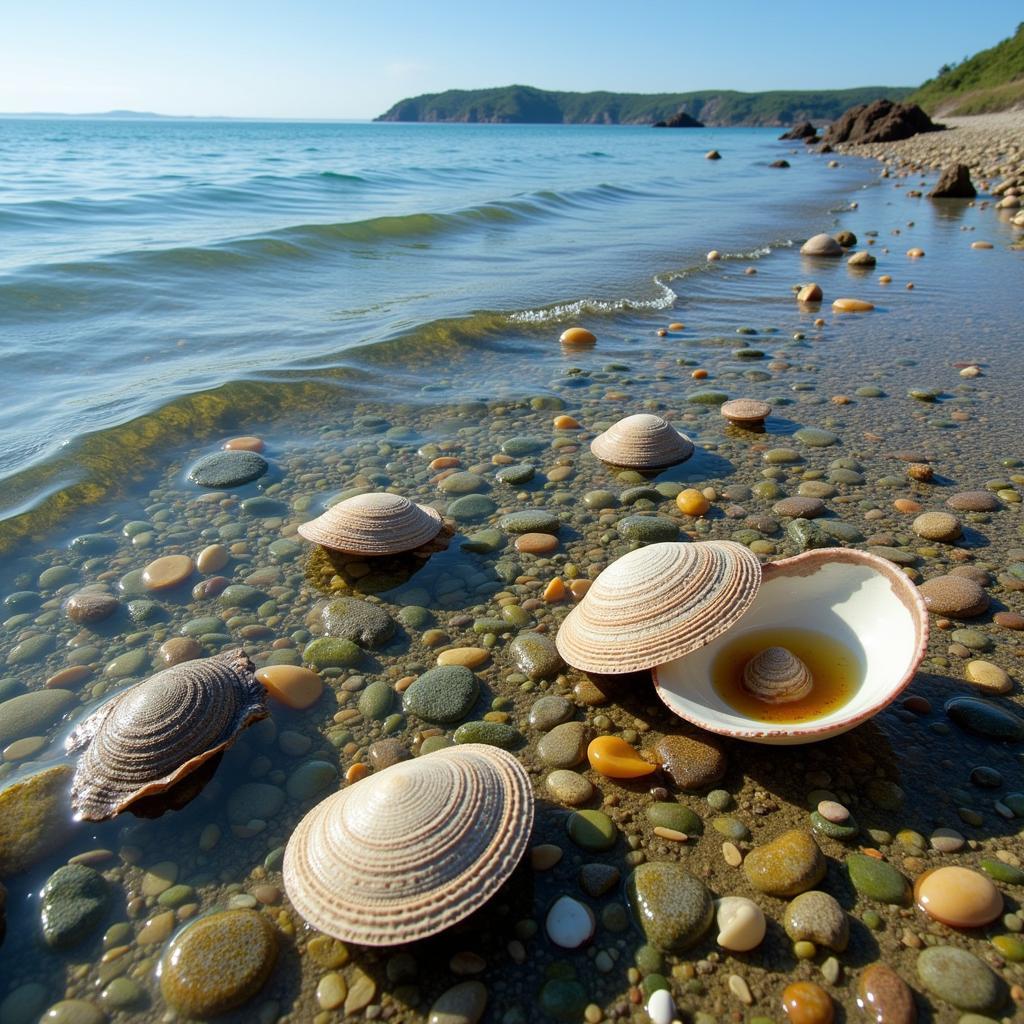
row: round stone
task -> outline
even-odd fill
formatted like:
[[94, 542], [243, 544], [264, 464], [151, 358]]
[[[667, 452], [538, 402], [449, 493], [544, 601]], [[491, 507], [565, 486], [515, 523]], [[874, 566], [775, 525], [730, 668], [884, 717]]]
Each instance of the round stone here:
[[505, 515], [499, 522], [499, 527], [507, 533], [518, 534], [538, 533], [557, 534], [562, 524], [557, 516], [539, 509], [530, 509]]
[[905, 981], [889, 966], [879, 963], [867, 968], [861, 976], [858, 985], [857, 1003], [867, 1018], [877, 1024], [916, 1024], [917, 1014], [912, 991]]
[[548, 768], [564, 769], [573, 768], [584, 760], [590, 735], [588, 726], [584, 722], [570, 721], [556, 726], [544, 735], [537, 744], [537, 755]]
[[826, 991], [814, 982], [806, 981], [798, 981], [787, 985], [782, 994], [783, 1008], [791, 1024], [831, 1024], [834, 1018], [834, 1008], [831, 998]]
[[242, 784], [232, 791], [227, 800], [226, 811], [229, 822], [233, 825], [244, 826], [254, 819], [265, 820], [276, 815], [285, 802], [285, 794], [282, 789], [269, 783], [251, 782]]
[[594, 793], [594, 787], [586, 777], [576, 772], [559, 768], [548, 775], [545, 782], [546, 788], [553, 798], [562, 803], [571, 806], [579, 806], [589, 801]]
[[679, 528], [677, 521], [661, 516], [647, 516], [635, 515], [626, 517], [619, 521], [616, 527], [618, 532], [623, 539], [646, 544], [676, 541], [678, 535]]
[[928, 609], [935, 614], [964, 618], [974, 617], [981, 614], [988, 608], [989, 598], [983, 588], [975, 581], [961, 576], [944, 575], [929, 579], [920, 585], [918, 589]]
[[558, 539], [551, 534], [543, 533], [527, 533], [518, 535], [514, 544], [518, 552], [539, 555], [548, 554], [556, 550], [559, 545]]
[[1006, 984], [981, 960], [966, 950], [956, 947], [939, 945], [926, 948], [919, 954], [916, 967], [919, 980], [929, 993], [963, 1011], [982, 1013], [994, 1013], [1001, 1009], [1006, 999]]
[[11, 698], [0, 703], [0, 748], [5, 747], [15, 740], [32, 735], [39, 735], [49, 730], [76, 701], [75, 695], [69, 690], [56, 688], [50, 689], [34, 690]]
[[596, 922], [592, 911], [583, 903], [567, 895], [563, 895], [555, 901], [548, 913], [545, 922], [545, 929], [551, 941], [557, 946], [568, 949], [576, 949], [588, 942], [594, 933]]
[[924, 513], [916, 517], [912, 524], [912, 528], [916, 534], [924, 539], [946, 543], [951, 543], [960, 537], [962, 531], [960, 523], [956, 517], [949, 513], [935, 511]]
[[525, 632], [518, 635], [509, 645], [508, 650], [517, 669], [533, 680], [550, 679], [564, 668], [564, 663], [552, 639], [544, 634], [529, 632]]
[[584, 849], [596, 852], [609, 850], [614, 845], [618, 834], [615, 825], [606, 813], [596, 810], [577, 810], [570, 815], [567, 824], [568, 834], [576, 844]]
[[756, 948], [763, 940], [766, 933], [766, 921], [764, 913], [756, 903], [744, 897], [730, 896], [716, 900], [716, 925], [718, 933], [716, 941], [721, 947], [736, 952], [745, 952]]
[[255, 452], [243, 450], [233, 450], [214, 453], [203, 458], [193, 466], [189, 474], [189, 479], [199, 486], [221, 490], [240, 486], [263, 476], [269, 468], [267, 461]]
[[895, 905], [903, 905], [908, 902], [909, 892], [909, 885], [905, 877], [895, 868], [886, 862], [863, 854], [856, 853], [847, 855], [845, 863], [852, 883], [859, 894], [873, 900]]
[[194, 638], [182, 636], [168, 638], [158, 649], [158, 656], [161, 662], [168, 667], [201, 657], [203, 652], [202, 647]]
[[92, 1003], [81, 999], [66, 999], [52, 1005], [45, 1013], [40, 1020], [40, 1024], [103, 1024], [106, 1019], [106, 1015]]
[[488, 490], [489, 484], [485, 478], [475, 473], [462, 471], [453, 473], [445, 477], [440, 483], [440, 489], [447, 494], [462, 495], [482, 492]]
[[849, 940], [849, 925], [846, 913], [834, 898], [825, 892], [815, 890], [800, 894], [787, 905], [784, 915], [784, 927], [789, 938], [795, 942], [805, 940], [838, 952], [845, 950]]
[[727, 758], [721, 743], [708, 735], [688, 735], [666, 736], [659, 740], [655, 747], [656, 754], [663, 768], [679, 788], [688, 791], [698, 791], [714, 785], [724, 777], [727, 767]]
[[58, 869], [49, 877], [40, 894], [42, 929], [46, 944], [54, 949], [68, 949], [80, 943], [99, 925], [106, 914], [110, 899], [109, 885], [97, 870], [82, 864], [70, 864]]
[[298, 710], [302, 710], [311, 706], [319, 699], [323, 691], [323, 683], [318, 673], [310, 669], [293, 665], [268, 665], [256, 671], [256, 678], [267, 690], [269, 695], [286, 706]]
[[965, 668], [965, 678], [980, 689], [991, 693], [1002, 694], [1008, 693], [1013, 687], [1013, 681], [1007, 672], [993, 663], [979, 659], [968, 662]]
[[779, 501], [774, 505], [772, 510], [774, 514], [787, 517], [807, 519], [812, 519], [824, 515], [827, 510], [825, 504], [820, 498], [801, 496], [790, 496]]
[[324, 634], [329, 637], [335, 637], [349, 640], [369, 648], [379, 647], [392, 637], [395, 630], [395, 624], [390, 615], [379, 605], [350, 597], [339, 597], [333, 599], [321, 609], [320, 618]]
[[243, 1004], [259, 991], [270, 975], [277, 957], [278, 943], [275, 930], [266, 917], [254, 910], [241, 909], [223, 911], [200, 918], [186, 928], [174, 941], [160, 960], [160, 985], [163, 996], [173, 1008], [188, 1016], [203, 1017], [218, 1015]]
[[795, 439], [810, 447], [826, 447], [831, 446], [837, 443], [839, 439], [837, 435], [831, 432], [817, 428], [806, 427], [798, 430], [793, 435]]
[[223, 544], [213, 544], [202, 549], [196, 559], [196, 568], [203, 574], [219, 573], [227, 564], [230, 557], [228, 549]]
[[377, 680], [370, 684], [361, 692], [357, 705], [360, 714], [369, 721], [383, 721], [391, 711], [394, 701], [395, 693], [390, 683], [386, 680]]
[[529, 722], [530, 726], [542, 732], [546, 732], [567, 721], [573, 716], [575, 709], [573, 704], [565, 698], [556, 694], [550, 694], [538, 699], [531, 707], [529, 714]]
[[960, 866], [947, 866], [928, 871], [917, 878], [914, 887], [914, 897], [918, 907], [936, 920], [955, 928], [978, 928], [988, 924], [1000, 916], [1003, 910], [1003, 897], [990, 880], [982, 874]]
[[996, 704], [973, 697], [955, 697], [948, 701], [943, 708], [950, 719], [963, 728], [973, 733], [993, 739], [1015, 741], [1024, 739], [1024, 719]]
[[522, 734], [513, 726], [505, 722], [481, 720], [465, 722], [453, 734], [454, 743], [482, 743], [508, 750], [518, 747], [523, 741]]
[[665, 828], [689, 836], [697, 836], [703, 834], [703, 824], [698, 816], [688, 808], [676, 803], [665, 801], [660, 801], [647, 805], [645, 812], [651, 826]]
[[148, 564], [142, 572], [142, 583], [146, 590], [153, 591], [159, 591], [171, 589], [187, 581], [194, 571], [195, 567], [191, 557], [184, 555], [169, 555], [157, 559]]
[[475, 675], [469, 668], [461, 665], [447, 665], [433, 668], [419, 676], [403, 693], [403, 710], [426, 721], [442, 724], [452, 724], [463, 721], [471, 712], [479, 696], [479, 684]]
[[714, 917], [714, 904], [711, 894], [701, 881], [688, 872], [680, 863], [665, 862], [639, 864], [627, 880], [627, 893], [632, 911], [648, 942], [659, 949], [666, 951], [682, 951], [694, 945], [708, 930]]
[[472, 980], [462, 982], [448, 989], [440, 995], [431, 1007], [428, 1019], [431, 1024], [478, 1024], [482, 1016], [487, 1003], [488, 991], [485, 985], [479, 981]]
[[71, 596], [65, 604], [65, 612], [70, 620], [78, 624], [88, 624], [97, 623], [110, 617], [120, 606], [118, 599], [112, 595], [106, 593], [94, 591], [79, 591]]
[[799, 830], [790, 830], [764, 846], [756, 848], [743, 861], [743, 870], [750, 884], [760, 891], [774, 896], [794, 896], [811, 889], [824, 877], [826, 866], [824, 857], [810, 833]]
[[307, 644], [303, 652], [303, 660], [317, 669], [336, 667], [348, 667], [356, 664], [362, 657], [362, 652], [359, 646], [350, 640], [325, 636], [316, 639]]
[[977, 490], [957, 493], [951, 496], [946, 503], [948, 507], [957, 511], [985, 512], [998, 510], [1001, 506], [999, 500], [990, 492], [986, 490]]

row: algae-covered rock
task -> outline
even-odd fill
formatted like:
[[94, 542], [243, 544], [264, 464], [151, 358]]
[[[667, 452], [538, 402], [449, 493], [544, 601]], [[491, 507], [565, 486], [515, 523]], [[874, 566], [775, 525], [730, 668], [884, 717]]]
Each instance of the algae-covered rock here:
[[69, 765], [58, 765], [14, 783], [0, 791], [0, 876], [16, 875], [60, 847], [69, 835], [71, 824], [68, 790], [73, 771]]

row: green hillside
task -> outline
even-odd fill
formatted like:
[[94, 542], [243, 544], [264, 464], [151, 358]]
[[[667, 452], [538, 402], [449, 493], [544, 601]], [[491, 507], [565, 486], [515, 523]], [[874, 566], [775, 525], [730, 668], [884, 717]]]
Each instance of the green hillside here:
[[1024, 23], [1021, 23], [1013, 36], [955, 66], [945, 66], [937, 77], [926, 82], [909, 97], [929, 113], [953, 116], [1005, 110], [1017, 105], [1024, 105]]
[[826, 122], [834, 119], [849, 107], [873, 101], [883, 96], [898, 100], [910, 92], [909, 88], [872, 86], [840, 90], [777, 91], [754, 93], [714, 90], [679, 93], [647, 94], [600, 92], [555, 92], [514, 84], [506, 87], [472, 90], [453, 90], [401, 100], [376, 120], [385, 121], [516, 123], [649, 124], [682, 110], [710, 126], [751, 125], [787, 126], [802, 120]]

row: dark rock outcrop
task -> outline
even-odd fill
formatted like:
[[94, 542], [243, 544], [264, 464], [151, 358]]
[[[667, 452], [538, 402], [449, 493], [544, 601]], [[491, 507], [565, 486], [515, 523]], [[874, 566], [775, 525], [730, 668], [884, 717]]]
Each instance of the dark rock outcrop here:
[[929, 198], [972, 198], [976, 196], [977, 192], [971, 180], [969, 169], [966, 165], [958, 163], [944, 169], [934, 189], [928, 194]]
[[933, 123], [926, 113], [915, 104], [895, 103], [887, 99], [880, 99], [871, 103], [851, 108], [829, 127], [823, 137], [823, 142], [833, 146], [840, 143], [861, 144], [898, 141], [921, 133], [943, 130], [944, 126]]
[[769, 166], [773, 168], [789, 168], [790, 166], [789, 162], [783, 159], [778, 159], [780, 160], [773, 161]]
[[817, 136], [817, 131], [811, 122], [807, 121], [803, 121], [796, 124], [788, 131], [779, 136], [779, 139], [785, 141], [807, 139], [811, 139]]
[[691, 116], [684, 111], [678, 111], [667, 119], [662, 121], [655, 122], [653, 127], [660, 128], [685, 128], [704, 127], [704, 124]]

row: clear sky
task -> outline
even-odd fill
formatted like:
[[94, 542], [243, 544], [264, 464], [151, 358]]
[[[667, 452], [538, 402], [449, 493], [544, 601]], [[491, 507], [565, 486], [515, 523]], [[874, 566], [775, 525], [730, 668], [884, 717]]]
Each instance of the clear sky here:
[[174, 114], [369, 119], [404, 97], [428, 92], [519, 83], [554, 89], [654, 92], [700, 89], [838, 88], [859, 85], [914, 85], [932, 76], [940, 65], [992, 45], [1011, 34], [1024, 15], [1021, 0], [988, 0], [980, 10], [947, 0], [860, 0], [856, 2], [785, 0], [527, 0], [497, 3], [481, 0], [183, 0], [0, 0], [0, 111], [94, 112], [117, 108]]

